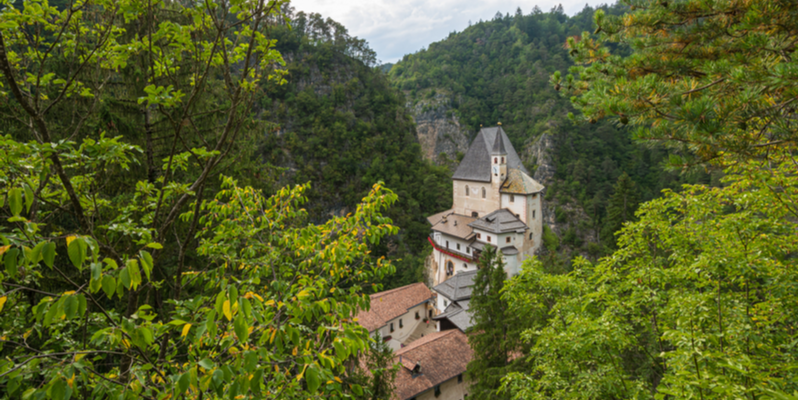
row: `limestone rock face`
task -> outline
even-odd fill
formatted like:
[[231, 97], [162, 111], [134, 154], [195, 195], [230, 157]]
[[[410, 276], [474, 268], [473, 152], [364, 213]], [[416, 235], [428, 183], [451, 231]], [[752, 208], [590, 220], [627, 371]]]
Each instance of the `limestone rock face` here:
[[439, 160], [439, 154], [444, 153], [449, 160], [454, 160], [459, 152], [464, 153], [469, 149], [469, 130], [460, 124], [458, 118], [453, 111], [449, 97], [442, 94], [436, 94], [431, 98], [420, 100], [415, 104], [406, 104], [413, 116], [416, 124], [417, 136], [423, 155], [427, 159], [440, 164], [444, 160]]

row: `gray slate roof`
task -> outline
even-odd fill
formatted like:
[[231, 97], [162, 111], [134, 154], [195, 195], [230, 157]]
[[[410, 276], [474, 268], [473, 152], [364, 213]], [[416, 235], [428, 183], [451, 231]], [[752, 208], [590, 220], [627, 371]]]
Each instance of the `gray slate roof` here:
[[528, 229], [527, 225], [507, 209], [499, 209], [469, 224], [470, 227], [494, 233], [504, 233]]
[[452, 302], [444, 311], [445, 312], [432, 318], [435, 320], [447, 319], [462, 331], [466, 333], [467, 330], [473, 326], [472, 319], [471, 321], [472, 314], [469, 308], [469, 299], [456, 302]]
[[487, 182], [491, 182], [491, 154], [498, 132], [502, 138], [502, 146], [507, 152], [507, 167], [518, 169], [528, 174], [519, 157], [506, 134], [501, 127], [482, 128], [468, 150], [451, 179]]
[[474, 269], [473, 271], [459, 272], [456, 275], [442, 283], [434, 287], [433, 290], [439, 293], [447, 298], [451, 301], [456, 301], [468, 299], [471, 297], [473, 280], [478, 271]]
[[507, 154], [502, 137], [502, 129], [496, 129], [497, 133], [496, 133], [494, 142], [492, 150], [492, 154]]

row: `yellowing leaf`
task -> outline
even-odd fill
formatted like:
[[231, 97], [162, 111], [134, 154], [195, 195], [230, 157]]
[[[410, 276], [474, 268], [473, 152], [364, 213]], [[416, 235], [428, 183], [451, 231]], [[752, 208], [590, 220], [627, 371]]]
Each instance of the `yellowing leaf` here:
[[192, 325], [193, 324], [188, 323], [186, 324], [185, 324], [182, 330], [181, 337], [186, 337], [188, 334]]
[[31, 330], [33, 329], [29, 330], [23, 334], [23, 338], [26, 339], [32, 334], [33, 330]]
[[71, 235], [66, 237], [66, 243], [68, 248], [70, 244], [70, 243], [77, 238], [75, 237], [77, 236]]
[[223, 304], [223, 313], [228, 320], [229, 322], [232, 318], [231, 305], [229, 300], [225, 300]]
[[0, 298], [0, 311], [2, 311], [3, 307], [7, 300], [7, 296], [3, 296], [1, 297]]
[[12, 245], [8, 245], [4, 246], [0, 246], [0, 256], [2, 256], [11, 246]]
[[309, 294], [307, 290], [301, 290], [297, 295], [298, 298], [302, 298], [308, 296]]
[[83, 358], [88, 354], [86, 353], [79, 353], [75, 355], [75, 361], [78, 361]]

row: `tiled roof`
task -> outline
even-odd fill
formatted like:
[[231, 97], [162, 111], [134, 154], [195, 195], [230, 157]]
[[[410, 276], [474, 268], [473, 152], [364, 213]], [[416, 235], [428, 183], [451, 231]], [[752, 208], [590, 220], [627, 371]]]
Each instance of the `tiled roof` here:
[[443, 313], [432, 318], [435, 320], [439, 320], [446, 319], [450, 321], [463, 332], [465, 332], [473, 326], [471, 319], [472, 314], [469, 309], [469, 299], [453, 302], [445, 309]]
[[502, 155], [507, 153], [505, 149], [504, 142], [501, 134], [502, 130], [503, 129], [497, 129], [496, 132], [495, 138], [492, 150], [492, 154], [497, 154]]
[[448, 210], [448, 211], [436, 214], [427, 218], [432, 225], [432, 229], [458, 238], [467, 239], [472, 233], [472, 228], [468, 225], [476, 220], [476, 218], [453, 213], [452, 210]]
[[478, 271], [477, 270], [467, 271], [468, 272], [459, 271], [456, 275], [434, 287], [433, 290], [441, 294], [452, 301], [468, 299], [471, 297], [473, 280]]
[[501, 134], [503, 147], [507, 152], [507, 167], [518, 169], [526, 173], [528, 173], [503, 129], [499, 127], [493, 127], [489, 128], [483, 128], [476, 137], [452, 177], [454, 179], [487, 182], [491, 182], [491, 154], [497, 134]]
[[430, 299], [431, 297], [431, 292], [424, 283], [417, 283], [370, 295], [370, 311], [361, 311], [357, 316], [359, 324], [371, 332], [375, 331], [385, 325], [391, 320], [405, 314], [411, 308]]
[[[395, 353], [395, 362], [404, 365], [398, 372], [394, 384], [393, 400], [407, 400], [465, 372], [467, 364], [472, 359], [472, 350], [468, 343], [467, 336], [459, 330], [448, 330], [427, 335], [413, 342]], [[420, 366], [420, 373], [415, 376], [412, 372], [413, 368], [418, 362]]]
[[519, 251], [516, 247], [512, 246], [508, 246], [501, 249], [501, 250], [504, 255], [515, 255], [519, 253]]
[[471, 223], [468, 225], [471, 227], [494, 233], [505, 233], [528, 229], [527, 225], [511, 212], [507, 209], [498, 209]]
[[500, 191], [501, 193], [522, 194], [529, 194], [541, 192], [544, 188], [544, 186], [529, 176], [525, 173], [518, 169], [513, 169], [509, 168], [507, 177], [505, 181], [501, 186]]

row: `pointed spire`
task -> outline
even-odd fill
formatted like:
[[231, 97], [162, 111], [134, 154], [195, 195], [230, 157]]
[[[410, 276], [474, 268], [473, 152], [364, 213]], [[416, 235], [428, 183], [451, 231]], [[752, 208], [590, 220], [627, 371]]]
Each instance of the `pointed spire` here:
[[501, 132], [502, 132], [500, 128], [498, 128], [492, 150], [492, 154], [503, 155], [507, 154]]

